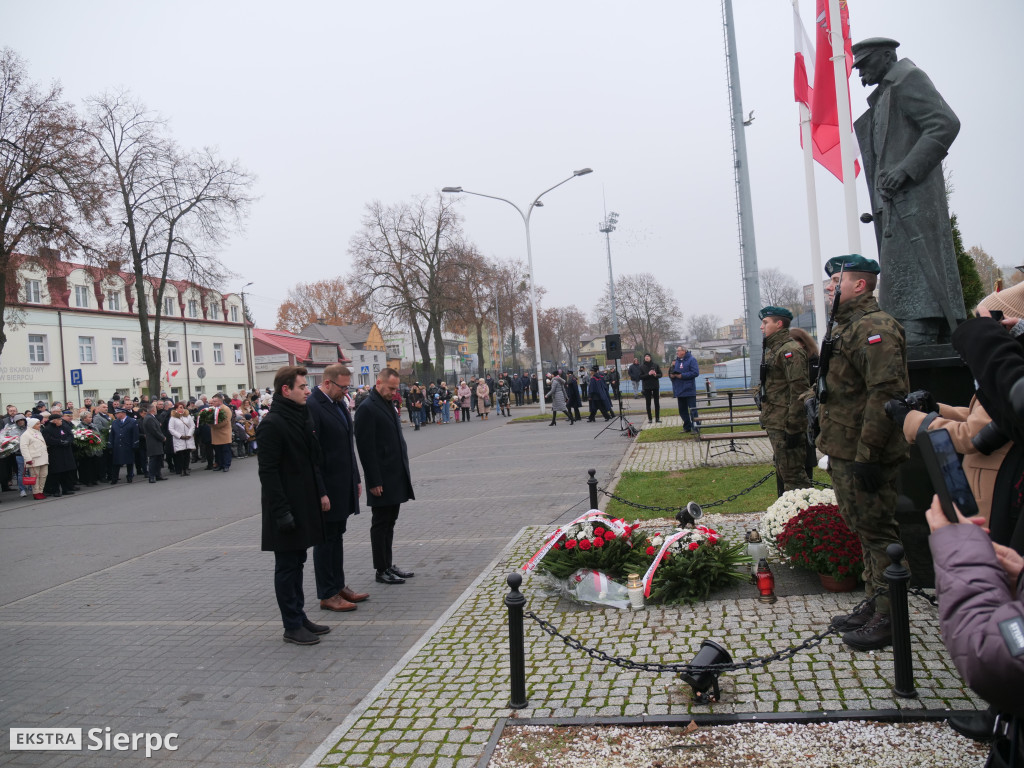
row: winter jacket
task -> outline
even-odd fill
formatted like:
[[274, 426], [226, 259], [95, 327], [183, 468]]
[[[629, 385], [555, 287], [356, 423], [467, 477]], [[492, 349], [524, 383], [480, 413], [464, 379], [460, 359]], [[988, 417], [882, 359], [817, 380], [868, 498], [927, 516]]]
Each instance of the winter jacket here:
[[552, 404], [552, 410], [556, 412], [566, 411], [568, 398], [565, 383], [561, 377], [555, 376], [550, 381], [551, 390], [549, 394]]
[[212, 445], [219, 445], [230, 444], [232, 441], [232, 410], [227, 406], [221, 405], [218, 414], [215, 408], [215, 414], [217, 419], [217, 423], [210, 422], [211, 438]]
[[34, 424], [39, 423], [37, 419], [29, 419], [29, 426], [20, 438], [20, 448], [24, 461], [33, 468], [48, 465], [49, 460], [47, 446], [44, 438], [40, 431], [33, 428]]
[[479, 414], [487, 414], [492, 406], [493, 408], [493, 403], [490, 399], [490, 392], [488, 387], [486, 381], [480, 381], [476, 388], [477, 402], [477, 408]]
[[1007, 581], [1006, 573], [997, 561], [990, 538], [974, 524], [947, 525], [933, 532], [929, 541], [934, 560], [936, 591], [939, 603], [939, 619], [944, 643], [961, 675], [970, 688], [994, 707], [1005, 713], [1024, 715], [1024, 698], [1020, 693], [1024, 688], [1024, 577], [1018, 579], [1012, 590]]
[[631, 381], [635, 382], [639, 382], [642, 380], [643, 372], [639, 363], [633, 363], [628, 366], [627, 373]]
[[582, 406], [580, 388], [579, 383], [575, 375], [569, 374], [566, 386], [567, 394], [567, 404], [569, 408], [578, 408]]
[[[366, 499], [370, 507], [399, 505], [414, 498], [407, 447], [402, 432], [401, 424], [393, 408], [383, 400], [376, 390], [371, 390], [370, 396], [356, 412], [354, 426], [356, 444], [367, 494]], [[370, 490], [376, 487], [383, 488], [381, 496], [371, 495]], [[262, 439], [259, 447], [262, 453]]]
[[460, 384], [458, 391], [463, 407], [469, 408], [471, 402], [472, 392], [469, 386], [465, 384]]
[[695, 381], [700, 373], [698, 363], [688, 349], [683, 357], [674, 359], [669, 374], [672, 384], [674, 397], [696, 396], [696, 386]]
[[51, 422], [42, 427], [41, 431], [46, 444], [49, 457], [49, 465], [51, 473], [59, 473], [73, 471], [77, 468], [74, 457], [72, 445], [73, 441], [72, 426], [61, 420], [59, 427], [56, 422]]
[[[649, 391], [656, 392], [660, 392], [660, 379], [663, 375], [659, 366], [651, 361], [645, 361], [641, 363], [642, 377], [642, 388], [645, 393]], [[654, 376], [650, 375], [653, 370]]]
[[173, 414], [168, 423], [168, 428], [173, 440], [173, 446], [174, 452], [189, 450], [194, 450], [196, 447], [194, 437], [196, 427], [194, 419], [191, 415], [186, 413], [185, 418], [180, 418]]
[[115, 466], [124, 465], [131, 465], [135, 463], [135, 451], [139, 441], [139, 430], [137, 420], [133, 417], [129, 416], [122, 420], [115, 418], [108, 437], [112, 455], [112, 462]]
[[152, 415], [148, 415], [143, 419], [142, 426], [142, 431], [145, 437], [146, 453], [148, 457], [162, 456], [164, 452], [165, 437], [158, 417]]

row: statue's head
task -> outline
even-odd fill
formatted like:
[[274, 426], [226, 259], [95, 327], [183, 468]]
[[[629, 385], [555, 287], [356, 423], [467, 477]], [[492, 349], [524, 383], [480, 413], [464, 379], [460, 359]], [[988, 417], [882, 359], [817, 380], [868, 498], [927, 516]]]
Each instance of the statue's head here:
[[897, 41], [889, 38], [870, 38], [852, 45], [852, 52], [854, 56], [853, 67], [857, 69], [861, 76], [862, 86], [877, 85], [897, 61], [896, 48], [901, 44]]

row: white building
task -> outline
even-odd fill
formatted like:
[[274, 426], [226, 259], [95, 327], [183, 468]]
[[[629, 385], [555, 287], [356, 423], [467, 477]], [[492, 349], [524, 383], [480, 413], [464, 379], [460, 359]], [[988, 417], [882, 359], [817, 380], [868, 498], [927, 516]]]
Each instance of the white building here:
[[[115, 391], [128, 396], [148, 394], [148, 372], [144, 363], [133, 273], [28, 256], [19, 256], [8, 285], [5, 331], [7, 340], [0, 357], [0, 400], [24, 410], [38, 401], [69, 400], [79, 404], [87, 397], [109, 399]], [[223, 294], [186, 281], [167, 281], [161, 324], [162, 389], [177, 399], [214, 391], [236, 392], [249, 386], [247, 335], [242, 300], [238, 294]], [[144, 289], [151, 307], [158, 282], [151, 278]]]

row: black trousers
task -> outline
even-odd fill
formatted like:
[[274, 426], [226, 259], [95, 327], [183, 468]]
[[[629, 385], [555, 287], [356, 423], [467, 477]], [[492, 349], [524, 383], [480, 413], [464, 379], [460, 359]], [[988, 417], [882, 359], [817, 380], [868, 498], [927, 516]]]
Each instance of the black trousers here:
[[344, 570], [343, 537], [346, 530], [346, 520], [339, 521], [327, 521], [325, 525], [326, 533], [324, 543], [313, 547], [313, 556], [317, 595], [320, 600], [325, 600], [338, 594], [346, 585]]
[[394, 528], [399, 514], [400, 504], [390, 506], [377, 506], [372, 508], [370, 535], [373, 563], [374, 569], [378, 571], [386, 570], [392, 566], [392, 547], [394, 535]]
[[518, 391], [514, 393], [515, 395], [516, 406], [524, 406], [524, 397], [522, 391]]
[[173, 453], [175, 461], [174, 466], [177, 473], [182, 474], [188, 472], [190, 468], [190, 449], [184, 449], [184, 450]]
[[654, 403], [654, 418], [660, 419], [660, 393], [656, 390], [649, 390], [645, 389], [643, 394], [644, 394], [648, 419], [651, 420], [651, 410], [652, 398]]
[[230, 443], [217, 445], [217, 444], [212, 446], [218, 465], [223, 469], [230, 469], [232, 461], [232, 444]]
[[303, 567], [307, 558], [307, 549], [291, 551], [275, 551], [275, 571], [274, 578], [275, 592], [282, 618], [285, 630], [294, 630], [301, 627], [306, 616], [304, 612]]
[[110, 479], [115, 480], [119, 479], [121, 466], [126, 466], [126, 477], [130, 479], [134, 478], [136, 466], [132, 463], [125, 465], [112, 465], [112, 469]]
[[684, 428], [689, 432], [692, 428], [692, 413], [696, 408], [696, 394], [689, 396], [683, 396], [677, 397], [678, 406], [679, 410], [679, 414], [683, 421]]
[[163, 465], [164, 456], [162, 455], [152, 456], [148, 456], [148, 469], [147, 476], [151, 479], [161, 477], [161, 469]]

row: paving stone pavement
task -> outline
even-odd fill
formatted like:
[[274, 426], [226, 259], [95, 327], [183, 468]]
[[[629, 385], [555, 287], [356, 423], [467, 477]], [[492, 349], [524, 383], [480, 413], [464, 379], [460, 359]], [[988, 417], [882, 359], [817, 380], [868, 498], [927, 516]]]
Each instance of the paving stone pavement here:
[[[477, 765], [493, 726], [504, 717], [683, 715], [693, 712], [813, 712], [846, 709], [975, 709], [984, 705], [963, 686], [940, 640], [935, 611], [925, 600], [912, 599], [910, 604], [917, 699], [898, 699], [892, 694], [893, 670], [891, 650], [854, 654], [834, 635], [811, 650], [764, 668], [722, 675], [722, 702], [709, 706], [693, 704], [689, 688], [670, 674], [622, 670], [573, 650], [526, 619], [528, 708], [509, 710], [508, 631], [503, 599], [508, 590], [504, 578], [533, 554], [549, 527], [527, 527], [431, 632], [312, 756], [306, 766], [370, 766], [374, 768], [470, 768]], [[639, 612], [600, 608], [559, 613], [559, 598], [541, 594], [528, 578], [523, 588], [528, 609], [557, 625], [560, 631], [610, 654], [647, 662], [684, 662], [692, 659], [704, 638], [723, 643], [737, 661], [796, 644], [826, 626], [830, 616], [849, 611], [862, 596], [825, 594], [784, 597], [774, 604], [760, 604], [752, 586], [748, 598], [713, 599], [693, 606], [649, 607]], [[709, 515], [706, 522], [735, 540], [749, 520]]]
[[[693, 438], [682, 440], [646, 443], [635, 442], [621, 466], [621, 471], [673, 471], [702, 466], [707, 445]], [[769, 440], [765, 437], [737, 441], [737, 446], [746, 452], [723, 451], [728, 445], [725, 441], [712, 444], [709, 466], [716, 467], [771, 463], [773, 456]], [[663, 416], [661, 424], [649, 424], [645, 422], [637, 424], [645, 430], [683, 426], [679, 415]], [[714, 425], [714, 419], [704, 419], [706, 424]]]
[[[60, 547], [69, 561], [86, 555], [73, 539], [83, 527], [69, 511], [77, 508], [83, 521], [107, 500], [126, 499], [124, 520], [100, 520], [89, 528], [103, 532], [113, 561], [123, 537], [136, 530], [132, 513], [147, 526], [183, 506], [194, 521], [207, 508], [240, 505], [239, 518], [174, 538], [162, 527], [160, 542], [123, 561], [85, 568], [9, 599], [0, 609], [0, 730], [16, 726], [110, 728], [115, 732], [179, 732], [178, 750], [158, 752], [147, 762], [160, 766], [294, 766], [302, 763], [487, 567], [524, 525], [546, 526], [586, 507], [586, 469], [594, 467], [602, 484], [610, 479], [629, 442], [611, 431], [594, 440], [600, 425], [507, 425], [495, 420], [408, 432], [417, 501], [403, 506], [396, 532], [398, 563], [418, 575], [401, 587], [372, 584], [367, 512], [350, 520], [346, 543], [346, 568], [351, 584], [372, 594], [354, 613], [332, 614], [317, 609], [311, 556], [306, 567], [305, 593], [309, 617], [334, 627], [319, 646], [304, 648], [282, 643], [279, 612], [273, 595], [273, 556], [259, 551], [259, 490], [255, 461], [237, 461], [230, 476], [206, 473], [153, 486], [134, 484], [18, 509], [5, 503], [1, 512], [25, 516], [0, 537], [0, 579], [5, 579], [43, 553]], [[5, 742], [0, 764], [16, 766], [135, 766], [144, 758], [133, 751], [9, 752]], [[448, 721], [431, 716], [436, 724], [424, 738], [452, 741], [461, 733], [473, 744], [480, 737], [454, 726], [455, 737], [443, 731]], [[418, 705], [426, 709], [445, 702], [438, 688]], [[452, 650], [445, 669], [456, 670], [463, 651]]]

